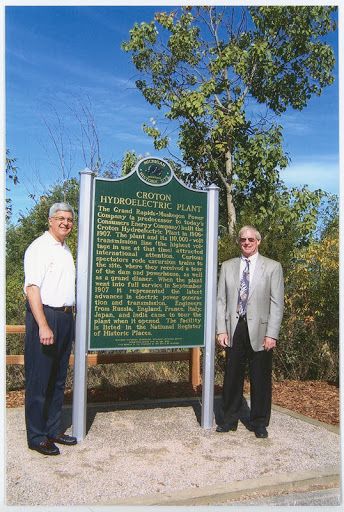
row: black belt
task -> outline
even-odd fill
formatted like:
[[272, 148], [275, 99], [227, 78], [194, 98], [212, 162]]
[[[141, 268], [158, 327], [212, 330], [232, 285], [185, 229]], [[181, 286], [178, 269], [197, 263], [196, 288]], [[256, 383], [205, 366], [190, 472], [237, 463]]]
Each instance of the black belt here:
[[247, 318], [246, 314], [244, 315], [239, 317], [238, 322], [247, 322]]
[[60, 311], [66, 313], [71, 313], [75, 311], [75, 306], [70, 306], [54, 307], [47, 305], [43, 305], [44, 308], [47, 308], [56, 311]]

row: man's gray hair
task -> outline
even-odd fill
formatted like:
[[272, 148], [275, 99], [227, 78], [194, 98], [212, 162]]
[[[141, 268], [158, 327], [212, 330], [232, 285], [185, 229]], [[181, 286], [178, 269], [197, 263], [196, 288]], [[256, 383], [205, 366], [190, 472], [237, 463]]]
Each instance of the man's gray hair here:
[[71, 212], [74, 219], [74, 211], [72, 207], [69, 204], [61, 202], [62, 203], [56, 203], [51, 206], [49, 210], [49, 217], [52, 218], [53, 218], [57, 211], [64, 211]]
[[254, 227], [249, 225], [248, 225], [241, 228], [238, 234], [237, 241], [238, 242], [239, 242], [241, 237], [244, 232], [245, 231], [249, 229], [255, 231], [256, 236], [257, 240], [261, 240], [261, 235], [259, 231]]

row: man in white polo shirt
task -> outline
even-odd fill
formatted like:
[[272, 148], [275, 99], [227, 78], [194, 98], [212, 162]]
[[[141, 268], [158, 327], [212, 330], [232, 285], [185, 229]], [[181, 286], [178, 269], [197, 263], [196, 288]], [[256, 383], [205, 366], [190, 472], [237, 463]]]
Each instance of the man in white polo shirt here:
[[24, 255], [24, 268], [25, 276], [24, 291], [27, 297], [25, 352], [25, 369], [26, 379], [25, 414], [28, 447], [44, 455], [57, 455], [61, 452], [55, 444], [73, 445], [77, 443], [76, 438], [62, 433], [60, 424], [66, 378], [74, 333], [73, 311], [75, 303], [75, 268], [72, 254], [65, 242], [73, 227], [74, 213], [70, 205], [63, 203], [56, 203], [49, 209], [49, 230], [30, 244]]

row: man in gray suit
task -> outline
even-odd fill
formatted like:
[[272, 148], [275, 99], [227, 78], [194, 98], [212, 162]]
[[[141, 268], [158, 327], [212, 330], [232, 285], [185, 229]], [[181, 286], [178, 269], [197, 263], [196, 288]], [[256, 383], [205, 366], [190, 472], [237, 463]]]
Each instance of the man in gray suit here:
[[222, 395], [221, 413], [222, 419], [215, 431], [220, 432], [235, 431], [237, 427], [242, 400], [246, 362], [249, 361], [251, 403], [250, 422], [257, 438], [264, 438], [268, 436], [267, 427], [269, 423], [271, 411], [271, 386], [272, 350], [276, 345], [283, 316], [284, 291], [283, 272], [280, 263], [262, 256], [257, 252], [262, 237], [253, 226], [245, 226], [239, 231], [238, 240], [242, 253], [241, 257], [228, 260], [222, 263], [218, 286], [217, 311], [217, 324], [218, 342], [226, 351], [226, 364]]

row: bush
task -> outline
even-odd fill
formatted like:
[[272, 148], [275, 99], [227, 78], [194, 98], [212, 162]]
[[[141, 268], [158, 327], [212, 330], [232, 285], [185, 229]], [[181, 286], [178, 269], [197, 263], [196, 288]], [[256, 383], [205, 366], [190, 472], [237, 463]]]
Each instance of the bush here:
[[295, 253], [296, 260], [292, 270], [286, 277], [286, 288], [285, 315], [281, 330], [280, 340], [276, 354], [274, 371], [277, 378], [305, 380], [309, 379], [339, 381], [339, 244], [338, 233], [335, 237], [329, 234], [323, 239], [313, 241], [307, 249], [301, 249]]

